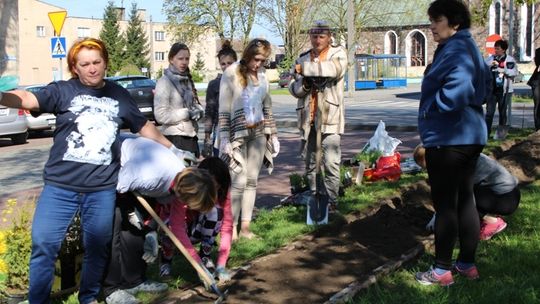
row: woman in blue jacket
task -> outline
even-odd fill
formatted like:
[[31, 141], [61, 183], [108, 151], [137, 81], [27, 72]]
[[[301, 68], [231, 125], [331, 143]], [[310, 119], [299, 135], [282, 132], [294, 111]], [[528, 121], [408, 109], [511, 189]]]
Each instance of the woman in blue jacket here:
[[453, 283], [452, 270], [452, 254], [455, 243], [458, 237], [460, 250], [454, 269], [471, 280], [479, 277], [474, 261], [480, 227], [479, 219], [473, 196], [473, 175], [477, 160], [487, 140], [487, 130], [483, 114], [482, 103], [490, 89], [490, 73], [469, 31], [471, 20], [467, 7], [461, 0], [437, 0], [432, 3], [428, 9], [433, 37], [438, 44], [430, 69], [425, 74], [421, 89], [418, 123], [419, 132], [426, 151], [426, 162], [432, 193], [432, 198], [437, 215], [435, 226], [435, 263], [428, 271], [416, 273], [416, 280], [424, 285], [437, 284], [447, 286]]

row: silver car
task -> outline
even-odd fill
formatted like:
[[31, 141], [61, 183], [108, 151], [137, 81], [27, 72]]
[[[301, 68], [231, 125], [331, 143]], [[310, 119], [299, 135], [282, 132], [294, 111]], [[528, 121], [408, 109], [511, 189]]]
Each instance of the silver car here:
[[10, 138], [13, 144], [17, 145], [26, 143], [28, 136], [26, 115], [24, 110], [9, 108], [0, 105], [0, 138]]
[[[56, 118], [54, 114], [48, 113], [38, 114], [40, 113], [34, 113], [27, 111], [25, 111], [26, 114], [28, 130], [31, 131], [35, 131], [54, 130], [56, 125]], [[34, 85], [23, 87], [22, 89], [35, 93], [46, 85], [41, 84], [39, 85]]]

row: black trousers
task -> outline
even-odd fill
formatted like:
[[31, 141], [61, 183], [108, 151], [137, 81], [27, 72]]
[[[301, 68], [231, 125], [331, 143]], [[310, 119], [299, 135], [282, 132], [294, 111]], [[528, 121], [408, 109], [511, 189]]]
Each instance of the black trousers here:
[[198, 143], [198, 136], [192, 137], [176, 135], [166, 135], [165, 137], [173, 144], [179, 149], [186, 151], [192, 152], [198, 158], [200, 155], [200, 151]]
[[512, 93], [508, 93], [496, 92], [498, 93], [493, 93], [492, 98], [487, 102], [485, 118], [488, 132], [488, 138], [491, 131], [495, 110], [497, 107], [499, 116], [499, 121], [498, 126], [506, 126], [507, 124], [508, 100], [510, 100], [512, 96]]
[[478, 211], [480, 219], [486, 214], [503, 215], [508, 215], [513, 213], [517, 208], [520, 202], [520, 190], [516, 187], [511, 191], [507, 193], [501, 194], [496, 194], [488, 187], [479, 186], [475, 186], [474, 191], [476, 204]]
[[536, 131], [540, 130], [540, 80], [539, 80], [537, 85], [533, 86], [532, 89], [532, 93], [534, 104], [534, 115], [535, 129]]
[[474, 199], [473, 183], [472, 179], [478, 158], [482, 150], [483, 145], [463, 145], [426, 148], [426, 164], [431, 186], [431, 193], [434, 206], [437, 215], [435, 223], [435, 266], [444, 269], [450, 270], [452, 266], [452, 253], [458, 237], [460, 250], [458, 260], [467, 263], [474, 263], [476, 250], [479, 238], [480, 222]]
[[[129, 223], [127, 214], [137, 208], [141, 208], [136, 198], [130, 193], [124, 194], [117, 194], [115, 213], [113, 228], [113, 235], [111, 247], [111, 253], [108, 265], [105, 272], [105, 277], [102, 286], [105, 297], [119, 289], [127, 289], [132, 288], [142, 283], [146, 280], [146, 271], [147, 267], [146, 262], [141, 258], [144, 252], [143, 248], [145, 239], [145, 232], [137, 229]], [[142, 209], [140, 214], [146, 214]]]

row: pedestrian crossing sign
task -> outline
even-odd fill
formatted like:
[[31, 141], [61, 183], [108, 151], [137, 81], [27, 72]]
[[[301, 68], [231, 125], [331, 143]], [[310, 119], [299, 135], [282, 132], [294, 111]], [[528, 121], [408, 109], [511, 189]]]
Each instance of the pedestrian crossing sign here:
[[66, 42], [65, 37], [52, 37], [51, 40], [51, 48], [52, 58], [65, 58], [66, 56]]

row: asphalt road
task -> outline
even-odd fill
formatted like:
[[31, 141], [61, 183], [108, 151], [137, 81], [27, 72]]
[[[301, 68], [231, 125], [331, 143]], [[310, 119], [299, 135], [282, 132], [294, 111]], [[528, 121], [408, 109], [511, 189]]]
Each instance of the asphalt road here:
[[[416, 130], [416, 118], [420, 89], [419, 84], [411, 84], [406, 88], [360, 91], [356, 91], [352, 97], [345, 97], [347, 127], [342, 139], [342, 152], [344, 160], [353, 156], [359, 152], [372, 135], [379, 121], [384, 121], [389, 135], [399, 139], [403, 142], [397, 149], [405, 157], [409, 157], [413, 149], [419, 142]], [[30, 139], [27, 144], [15, 146], [11, 145], [9, 140], [0, 139], [0, 209], [3, 209], [4, 202], [9, 198], [17, 198], [20, 202], [39, 194], [43, 184], [42, 177], [42, 172], [52, 140], [49, 132]], [[299, 139], [296, 127], [296, 100], [287, 94], [273, 96], [273, 108], [279, 129], [279, 136], [281, 144], [281, 151], [275, 162], [275, 168], [273, 174], [269, 176], [263, 168], [259, 181], [257, 207], [268, 207], [278, 204], [281, 199], [290, 193], [288, 175], [294, 172], [303, 173], [303, 164], [299, 156]], [[532, 105], [513, 104], [512, 126], [516, 128], [533, 127]], [[530, 89], [523, 84], [517, 84], [516, 94], [530, 94]]]

